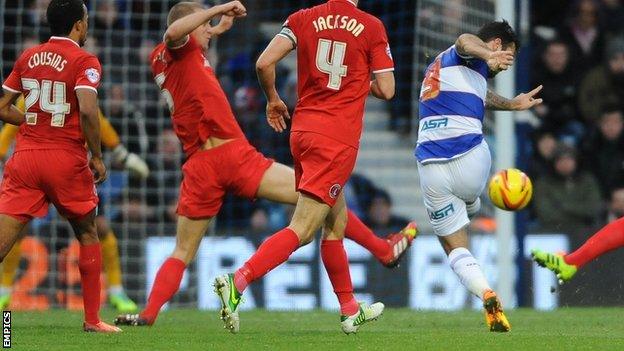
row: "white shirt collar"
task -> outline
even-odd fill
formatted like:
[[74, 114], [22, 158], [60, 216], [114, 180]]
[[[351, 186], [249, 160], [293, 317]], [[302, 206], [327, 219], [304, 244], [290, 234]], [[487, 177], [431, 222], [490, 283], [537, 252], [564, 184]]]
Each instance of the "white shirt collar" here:
[[72, 43], [78, 47], [80, 47], [80, 45], [78, 43], [71, 39], [67, 37], [53, 36], [52, 37], [51, 35], [50, 40], [64, 40], [72, 42]]

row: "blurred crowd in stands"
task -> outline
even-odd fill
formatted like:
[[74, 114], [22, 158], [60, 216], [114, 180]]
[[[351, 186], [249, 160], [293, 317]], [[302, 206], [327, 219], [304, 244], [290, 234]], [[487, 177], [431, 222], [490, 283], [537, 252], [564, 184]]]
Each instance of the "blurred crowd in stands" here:
[[[538, 121], [532, 134], [533, 153], [530, 159], [528, 171], [534, 182], [533, 218], [536, 229], [543, 231], [571, 233], [601, 225], [608, 221], [624, 216], [624, 3], [620, 0], [592, 0], [562, 1], [550, 0], [533, 3], [532, 22], [532, 38], [533, 60], [531, 67], [531, 86], [544, 85], [541, 95], [545, 102], [533, 111]], [[561, 21], [561, 13], [567, 13], [565, 21]]]

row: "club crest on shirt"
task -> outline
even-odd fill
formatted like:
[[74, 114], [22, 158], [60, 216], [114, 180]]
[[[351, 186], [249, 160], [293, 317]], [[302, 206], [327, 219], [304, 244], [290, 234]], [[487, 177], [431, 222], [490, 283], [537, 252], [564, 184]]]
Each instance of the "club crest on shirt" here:
[[341, 189], [342, 188], [340, 184], [335, 184], [333, 185], [332, 185], [329, 191], [329, 194], [330, 198], [335, 199], [337, 198], [340, 193]]
[[91, 83], [96, 84], [100, 79], [100, 75], [97, 69], [93, 68], [90, 68], [85, 71], [85, 74], [87, 78]]

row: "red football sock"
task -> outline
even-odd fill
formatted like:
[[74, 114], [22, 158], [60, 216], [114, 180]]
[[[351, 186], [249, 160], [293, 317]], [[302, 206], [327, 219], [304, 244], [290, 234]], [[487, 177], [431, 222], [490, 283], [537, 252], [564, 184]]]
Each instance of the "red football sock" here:
[[382, 260], [390, 254], [391, 254], [391, 248], [387, 241], [375, 235], [350, 209], [348, 212], [348, 218], [345, 230], [345, 237], [354, 241], [365, 248], [373, 254], [378, 260]]
[[624, 218], [620, 218], [604, 227], [587, 240], [579, 249], [564, 257], [565, 261], [569, 264], [573, 264], [579, 268], [598, 257], [610, 251], [624, 246]]
[[237, 290], [241, 293], [244, 291], [248, 284], [264, 276], [271, 270], [278, 266], [287, 260], [290, 255], [299, 247], [300, 243], [297, 234], [292, 230], [288, 228], [284, 228], [271, 236], [262, 243], [254, 255], [247, 261], [243, 267], [236, 271], [234, 279]]
[[186, 267], [185, 263], [180, 259], [169, 257], [161, 266], [157, 274], [145, 308], [141, 313], [141, 317], [147, 319], [151, 325], [156, 319], [162, 306], [172, 298], [178, 290]]
[[79, 269], [81, 277], [81, 284], [85, 317], [85, 322], [92, 324], [96, 324], [100, 322], [99, 316], [100, 302], [100, 288], [101, 290], [100, 276], [102, 269], [101, 246], [99, 243], [87, 245], [81, 245], [79, 255]]
[[340, 304], [341, 314], [349, 316], [357, 313], [359, 307], [354, 297], [347, 256], [343, 246], [342, 240], [323, 240], [321, 244], [321, 254], [322, 260]]

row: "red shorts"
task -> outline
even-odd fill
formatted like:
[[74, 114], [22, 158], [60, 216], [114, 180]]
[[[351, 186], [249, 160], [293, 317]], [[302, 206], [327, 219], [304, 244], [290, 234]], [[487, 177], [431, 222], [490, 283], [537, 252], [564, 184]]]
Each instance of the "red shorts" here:
[[50, 202], [54, 205], [62, 216], [68, 219], [79, 218], [91, 212], [98, 205], [98, 198], [95, 187], [93, 173], [89, 168], [86, 153], [63, 149], [47, 149], [43, 150], [24, 150], [14, 153], [5, 166], [3, 179], [0, 188], [0, 213], [14, 217], [22, 222], [26, 222], [35, 217], [41, 217], [46, 216]]
[[265, 157], [244, 139], [236, 139], [220, 146], [207, 150], [198, 150], [186, 161], [182, 169], [183, 175], [177, 211], [179, 215], [193, 219], [198, 219], [212, 217], [218, 213], [221, 207], [224, 195], [229, 191], [233, 192], [235, 195], [252, 199], [255, 198], [263, 176], [267, 169], [272, 165], [274, 161]]
[[338, 197], [354, 168], [357, 156], [357, 149], [328, 137], [314, 132], [291, 132], [290, 142], [291, 150], [294, 159], [294, 163], [297, 191], [303, 192], [312, 195], [330, 206], [334, 206]]

